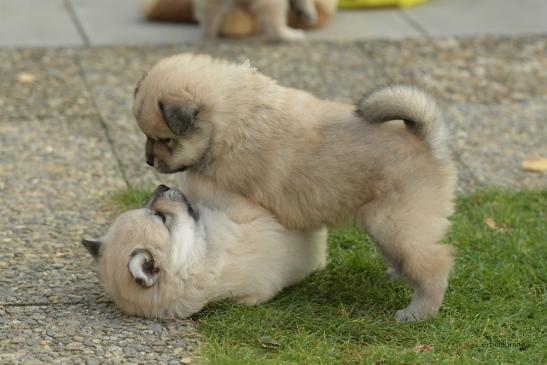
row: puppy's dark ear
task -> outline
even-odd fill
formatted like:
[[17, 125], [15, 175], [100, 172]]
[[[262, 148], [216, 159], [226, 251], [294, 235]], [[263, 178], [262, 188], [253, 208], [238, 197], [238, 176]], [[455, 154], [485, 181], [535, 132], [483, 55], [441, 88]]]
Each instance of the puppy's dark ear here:
[[173, 134], [179, 136], [183, 135], [194, 123], [199, 113], [199, 108], [194, 106], [190, 106], [175, 102], [168, 102], [160, 100], [158, 103], [158, 108], [164, 121]]
[[135, 249], [130, 255], [128, 263], [128, 269], [135, 282], [140, 286], [144, 288], [150, 288], [155, 284], [159, 276], [160, 269], [156, 265], [155, 261], [151, 253], [145, 249]]
[[94, 259], [98, 258], [101, 244], [101, 242], [99, 241], [94, 240], [82, 239], [81, 242], [83, 246], [87, 249]]

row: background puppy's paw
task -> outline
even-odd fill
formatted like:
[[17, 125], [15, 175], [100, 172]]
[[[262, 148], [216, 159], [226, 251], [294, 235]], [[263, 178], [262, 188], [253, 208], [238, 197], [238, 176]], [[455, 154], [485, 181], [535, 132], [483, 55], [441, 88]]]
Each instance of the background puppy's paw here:
[[302, 19], [307, 23], [315, 23], [317, 20], [318, 16], [315, 7], [310, 7], [308, 8], [299, 8], [295, 9], [296, 13], [296, 16]]
[[279, 34], [280, 39], [288, 41], [301, 41], [305, 39], [305, 32], [301, 30], [295, 29], [289, 27], [285, 27], [287, 28], [282, 29]]

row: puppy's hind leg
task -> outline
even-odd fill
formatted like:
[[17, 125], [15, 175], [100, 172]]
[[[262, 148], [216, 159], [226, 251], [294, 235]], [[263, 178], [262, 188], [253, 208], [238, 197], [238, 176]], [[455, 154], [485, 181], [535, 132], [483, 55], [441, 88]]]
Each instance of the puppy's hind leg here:
[[397, 311], [395, 318], [401, 322], [410, 322], [423, 320], [437, 312], [442, 302], [453, 260], [450, 246], [438, 244], [444, 235], [449, 225], [447, 218], [451, 211], [451, 203], [448, 201], [435, 207], [425, 206], [418, 201], [404, 200], [397, 198], [368, 203], [361, 210], [359, 216], [362, 227], [367, 231], [382, 253], [390, 262], [393, 269], [407, 279], [414, 291], [411, 302], [407, 308]]

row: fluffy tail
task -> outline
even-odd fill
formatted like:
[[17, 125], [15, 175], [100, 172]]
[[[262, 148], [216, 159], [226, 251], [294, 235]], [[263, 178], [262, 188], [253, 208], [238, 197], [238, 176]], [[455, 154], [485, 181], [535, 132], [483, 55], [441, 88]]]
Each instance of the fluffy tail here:
[[397, 85], [378, 90], [370, 94], [362, 99], [357, 106], [358, 114], [363, 117], [366, 121], [373, 123], [382, 123], [394, 120], [403, 120], [408, 128], [423, 140], [429, 148], [434, 156], [439, 159], [445, 159], [449, 155], [446, 144], [446, 132], [444, 122], [440, 111], [435, 101], [424, 92], [412, 87]]

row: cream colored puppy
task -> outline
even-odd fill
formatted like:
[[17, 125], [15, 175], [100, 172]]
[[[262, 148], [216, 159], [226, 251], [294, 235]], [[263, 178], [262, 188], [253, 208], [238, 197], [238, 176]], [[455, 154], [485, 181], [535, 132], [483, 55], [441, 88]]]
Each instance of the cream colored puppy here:
[[[253, 15], [256, 20], [259, 31], [265, 36], [272, 39], [295, 40], [300, 40], [304, 38], [304, 32], [291, 28], [287, 25], [287, 19], [289, 8], [289, 0], [194, 0], [193, 4], [194, 10], [194, 16], [200, 23], [203, 28], [205, 36], [210, 37], [218, 36], [222, 20], [224, 16], [229, 10], [237, 6], [246, 6]], [[293, 0], [293, 5], [296, 11], [310, 22], [314, 22], [317, 17], [317, 15], [313, 0]]]
[[122, 310], [128, 313], [151, 317], [187, 317], [203, 308], [209, 302], [231, 297], [238, 302], [253, 305], [269, 300], [287, 286], [297, 283], [314, 271], [323, 268], [326, 262], [326, 230], [306, 231], [289, 231], [279, 224], [269, 212], [239, 196], [221, 192], [202, 180], [200, 185], [189, 190], [188, 194], [193, 203], [179, 190], [160, 185], [143, 208], [128, 211], [120, 215], [100, 240], [82, 240], [83, 244], [94, 257], [106, 292]]
[[[456, 171], [447, 150], [444, 121], [436, 104], [428, 95], [412, 87], [392, 86], [369, 94], [357, 106], [319, 99], [304, 91], [284, 87], [245, 64], [233, 64], [202, 55], [183, 54], [167, 58], [157, 63], [136, 87], [133, 111], [138, 124], [147, 138], [145, 152], [147, 163], [163, 174], [186, 170], [190, 176], [210, 178], [220, 187], [244, 196], [268, 209], [289, 229], [312, 229], [327, 225], [335, 226], [354, 217], [376, 243], [395, 271], [403, 275], [414, 289], [412, 300], [408, 307], [397, 312], [396, 319], [400, 321], [421, 320], [436, 312], [441, 305], [453, 259], [449, 245], [438, 244], [449, 227], [456, 177]], [[383, 124], [393, 120], [405, 120], [401, 122]]]

